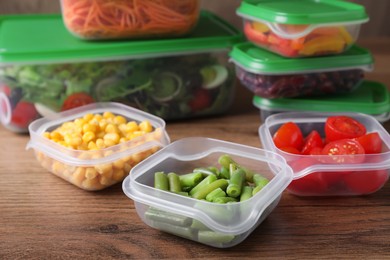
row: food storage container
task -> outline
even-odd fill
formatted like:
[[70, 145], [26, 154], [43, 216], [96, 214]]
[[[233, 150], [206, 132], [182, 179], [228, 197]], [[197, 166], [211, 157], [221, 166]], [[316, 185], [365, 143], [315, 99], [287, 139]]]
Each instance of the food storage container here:
[[114, 39], [126, 39], [160, 37], [175, 37], [187, 34], [194, 28], [198, 20], [200, 8], [200, 0], [171, 0], [167, 1], [161, 0], [157, 1], [153, 0], [118, 0], [114, 1], [98, 0], [61, 0], [62, 13], [63, 21], [67, 29], [76, 36], [83, 39], [95, 40]]
[[16, 132], [27, 132], [27, 125], [37, 117], [49, 115], [77, 106], [94, 102], [104, 102], [111, 101], [127, 104], [167, 120], [176, 120], [199, 116], [219, 115], [228, 110], [233, 99], [235, 84], [234, 66], [228, 62], [228, 53], [235, 42], [242, 41], [243, 35], [236, 29], [210, 12], [202, 12], [198, 24], [192, 33], [185, 38], [127, 41], [113, 41], [95, 42], [79, 40], [68, 33], [62, 23], [61, 16], [57, 15], [6, 16], [0, 17], [0, 74], [1, 107], [0, 116], [3, 125]]
[[229, 54], [233, 63], [236, 65], [236, 75], [243, 85], [258, 96], [266, 98], [280, 98], [310, 96], [330, 94], [334, 94], [349, 93], [355, 90], [364, 77], [364, 72], [372, 70], [373, 64], [373, 58], [371, 54], [368, 50], [355, 46], [351, 48], [346, 52], [338, 56], [316, 57], [305, 59], [294, 59], [286, 58], [257, 47], [250, 43], [246, 42], [235, 45], [233, 49]]
[[138, 163], [168, 144], [170, 140], [165, 129], [165, 123], [162, 119], [144, 112], [119, 103], [109, 102], [105, 103], [93, 103], [56, 114], [52, 119], [44, 117], [36, 120], [29, 125], [30, 140], [27, 145], [27, 149], [33, 149], [38, 162], [48, 171], [84, 190], [95, 191], [104, 189], [122, 181], [133, 167]]
[[247, 0], [241, 2], [240, 6], [237, 10], [237, 14], [243, 18], [244, 28], [244, 32], [248, 40], [261, 47], [269, 50], [283, 56], [292, 58], [299, 57], [307, 57], [329, 55], [342, 53], [350, 48], [356, 41], [359, 35], [361, 25], [369, 20], [367, 15], [363, 6], [345, 1], [323, 0], [294, 0], [290, 1], [278, 0], [274, 1], [268, 0]]
[[[286, 112], [269, 116], [259, 128], [259, 136], [264, 149], [277, 153], [283, 156], [294, 171], [293, 182], [286, 188], [289, 192], [298, 196], [346, 196], [371, 194], [381, 189], [389, 178], [390, 162], [390, 135], [378, 121], [372, 116], [359, 113], [332, 113]], [[281, 132], [275, 136], [275, 134], [285, 123], [294, 122], [300, 129], [305, 140], [305, 146], [312, 146], [310, 153], [298, 153], [294, 153], [284, 148], [280, 149], [276, 147], [276, 140], [280, 145]], [[328, 134], [328, 140], [324, 140], [327, 130], [330, 134], [331, 125], [335, 126], [343, 133], [360, 130], [357, 124], [351, 124], [344, 117], [351, 118], [365, 127], [366, 134], [359, 138], [344, 138], [337, 142]], [[315, 129], [325, 143], [325, 148], [316, 149], [314, 138], [309, 141], [309, 134]], [[290, 129], [287, 140], [298, 136], [289, 123], [289, 127], [284, 128], [283, 132], [288, 133], [284, 130]], [[326, 120], [332, 118], [339, 117], [339, 120]]]
[[[150, 227], [214, 247], [225, 248], [235, 246], [241, 242], [261, 224], [277, 205], [283, 191], [290, 182], [292, 177], [292, 171], [283, 158], [276, 153], [242, 145], [213, 139], [198, 137], [192, 137], [176, 141], [145, 160], [132, 169], [131, 173], [124, 181], [122, 185], [124, 193], [133, 200], [139, 217]], [[154, 177], [156, 172], [175, 173], [181, 178], [188, 173], [199, 167], [211, 167], [207, 169], [219, 169], [219, 157], [229, 155], [238, 164], [246, 169], [260, 174], [269, 181], [260, 191], [247, 200], [222, 204], [200, 199], [195, 195], [185, 196], [179, 193], [163, 190], [154, 186]], [[206, 176], [214, 175], [206, 173]], [[217, 182], [223, 180], [218, 178]]]
[[282, 112], [296, 112], [300, 111], [305, 112], [355, 112], [367, 114], [372, 116], [382, 123], [387, 122], [390, 118], [390, 93], [387, 87], [382, 83], [364, 80], [355, 91], [347, 94], [333, 95], [329, 95], [317, 97], [304, 97], [272, 99], [263, 98], [258, 96], [253, 96], [253, 105], [259, 109], [262, 122], [264, 122], [268, 116]]

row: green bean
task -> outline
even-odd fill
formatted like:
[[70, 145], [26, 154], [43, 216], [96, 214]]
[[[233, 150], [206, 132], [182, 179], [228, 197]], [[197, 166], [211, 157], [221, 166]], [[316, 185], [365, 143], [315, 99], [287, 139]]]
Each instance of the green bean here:
[[214, 174], [218, 176], [219, 175], [219, 171], [217, 167], [211, 166], [207, 168], [209, 170], [214, 173]]
[[220, 197], [216, 198], [213, 202], [221, 204], [223, 204], [231, 202], [237, 202], [239, 201], [235, 198], [229, 197]]
[[220, 188], [218, 188], [214, 190], [208, 194], [207, 193], [206, 199], [207, 201], [212, 202], [215, 198], [220, 197], [226, 197], [226, 193]]
[[191, 218], [176, 214], [161, 210], [155, 208], [149, 207], [149, 209], [144, 213], [145, 218], [150, 220], [155, 221], [166, 223], [178, 226], [189, 226], [193, 223]]
[[175, 173], [173, 172], [171, 172], [167, 174], [169, 185], [169, 190], [172, 192], [176, 193], [181, 192], [181, 184], [179, 176]]
[[162, 222], [156, 221], [150, 221], [150, 225], [155, 228], [172, 234], [178, 235], [178, 236], [193, 240], [196, 240], [196, 235], [195, 230], [189, 227], [184, 227], [170, 224]]
[[215, 175], [216, 174], [212, 171], [210, 169], [201, 167], [202, 168], [196, 168], [192, 171], [195, 172], [200, 172], [207, 175], [213, 175], [211, 174]]
[[269, 181], [268, 179], [264, 177], [259, 174], [255, 174], [253, 177], [253, 180], [255, 184], [255, 188], [253, 190], [252, 195], [254, 195], [258, 192], [265, 186], [269, 183]]
[[[204, 186], [200, 189], [199, 189], [193, 194], [192, 195], [193, 198], [198, 199], [204, 199], [209, 193], [218, 188], [220, 188], [223, 190], [225, 190], [228, 185], [228, 181], [224, 179], [218, 179]], [[212, 176], [214, 175], [209, 175]], [[191, 196], [191, 191], [190, 194]]]
[[240, 197], [240, 202], [250, 199], [252, 197], [253, 187], [249, 186], [244, 186]]
[[191, 229], [192, 228], [196, 230], [211, 230], [208, 227], [201, 222], [195, 219], [193, 219], [193, 221], [191, 225]]
[[227, 167], [221, 167], [220, 172], [220, 173], [219, 177], [225, 179], [230, 179], [230, 174], [229, 167], [225, 168]]
[[227, 188], [226, 193], [231, 197], [236, 198], [240, 196], [241, 194], [241, 192], [245, 182], [245, 172], [241, 168], [237, 168], [232, 174], [230, 180], [230, 182]]
[[269, 181], [267, 178], [266, 178], [259, 174], [254, 174], [253, 179], [253, 181], [256, 187], [258, 186], [262, 186], [263, 187], [270, 182]]
[[189, 197], [189, 193], [184, 191], [179, 191], [181, 192], [177, 192], [177, 194], [184, 196]]
[[182, 188], [183, 187], [188, 187], [192, 188], [195, 187], [198, 183], [202, 181], [204, 177], [203, 177], [202, 173], [198, 172], [192, 172], [194, 173], [190, 173], [182, 175], [179, 176]]
[[198, 241], [202, 243], [210, 244], [221, 243], [228, 243], [232, 241], [235, 237], [235, 236], [231, 234], [227, 234], [219, 233], [212, 231], [208, 231], [202, 230], [198, 232]]
[[169, 191], [169, 185], [168, 178], [165, 174], [164, 172], [156, 172], [154, 176], [154, 187], [157, 189], [168, 191]]
[[215, 181], [218, 178], [213, 174], [211, 175], [209, 175], [200, 182], [192, 189], [191, 189], [189, 193], [191, 196], [200, 190], [207, 185]]
[[252, 182], [253, 176], [253, 171], [248, 169], [247, 168], [240, 165], [232, 159], [229, 155], [226, 154], [219, 157], [218, 161], [220, 165], [226, 168], [229, 168], [229, 165], [232, 164], [236, 165], [238, 167], [243, 169], [246, 175], [245, 178], [248, 182]]

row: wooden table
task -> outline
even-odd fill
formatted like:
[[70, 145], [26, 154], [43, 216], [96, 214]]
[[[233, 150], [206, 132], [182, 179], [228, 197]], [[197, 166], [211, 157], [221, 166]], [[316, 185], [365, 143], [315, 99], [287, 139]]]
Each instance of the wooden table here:
[[[120, 184], [99, 192], [86, 192], [47, 172], [38, 164], [31, 150], [24, 150], [29, 137], [15, 134], [0, 126], [0, 259], [66, 259], [167, 258], [209, 258], [219, 259], [225, 257], [311, 259], [317, 258], [370, 259], [390, 259], [390, 181], [374, 195], [358, 197], [344, 197], [316, 198], [296, 197], [284, 191], [278, 206], [260, 226], [242, 243], [232, 248], [224, 249], [217, 249], [154, 230], [145, 225], [136, 214], [133, 201], [125, 196]], [[236, 99], [230, 112], [223, 116], [168, 123], [167, 129], [172, 141], [191, 136], [204, 136], [258, 147], [262, 147], [256, 130], [261, 123], [258, 111], [251, 104], [252, 95], [244, 87], [239, 87]], [[390, 86], [390, 39], [373, 39], [361, 42], [361, 46], [369, 47], [376, 57], [376, 67], [374, 72], [367, 74], [367, 78], [380, 81]], [[390, 131], [390, 121], [384, 125]]]

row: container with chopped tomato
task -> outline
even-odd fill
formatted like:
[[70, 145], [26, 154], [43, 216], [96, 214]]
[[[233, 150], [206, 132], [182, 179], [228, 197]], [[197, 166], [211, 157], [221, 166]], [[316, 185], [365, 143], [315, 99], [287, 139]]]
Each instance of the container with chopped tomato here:
[[30, 140], [27, 145], [27, 149], [33, 149], [38, 162], [48, 171], [57, 176], [82, 189], [89, 191], [96, 191], [104, 189], [122, 181], [134, 166], [170, 143], [170, 139], [165, 129], [165, 123], [162, 119], [142, 111], [114, 102], [102, 103], [98, 102], [68, 110], [57, 114], [51, 119], [44, 117], [36, 120], [29, 125]]
[[305, 59], [296, 59], [286, 58], [258, 47], [249, 42], [236, 44], [230, 54], [231, 60], [236, 66], [236, 75], [243, 85], [256, 95], [265, 98], [284, 98], [308, 96], [318, 96], [330, 94], [341, 94], [353, 92], [359, 85], [365, 76], [365, 71], [371, 71], [374, 63], [372, 54], [368, 50], [355, 45], [346, 52], [337, 56], [316, 57]]
[[[227, 111], [234, 97], [235, 82], [234, 67], [228, 60], [228, 53], [235, 43], [243, 40], [243, 34], [228, 23], [211, 13], [204, 11], [200, 15], [197, 25], [189, 36], [182, 38], [165, 38], [131, 41], [81, 41], [69, 33], [64, 26], [61, 15], [35, 15], [1, 16], [0, 21], [0, 70], [0, 116], [2, 124], [13, 131], [27, 133], [29, 123], [38, 117], [44, 116], [49, 117], [72, 108], [96, 102], [119, 102], [142, 110], [158, 116], [166, 120], [175, 120], [203, 116], [218, 115]], [[171, 8], [181, 8], [177, 6]]]
[[243, 18], [244, 26], [244, 32], [248, 40], [263, 48], [267, 49], [280, 55], [291, 58], [320, 56], [340, 54], [349, 49], [356, 41], [359, 35], [361, 25], [369, 20], [364, 7], [357, 4], [344, 1], [322, 0], [291, 0], [287, 1], [281, 0], [248, 0], [242, 2], [240, 6], [237, 10], [237, 14]]
[[294, 172], [293, 180], [286, 189], [291, 193], [300, 196], [338, 196], [365, 195], [374, 193], [382, 188], [388, 180], [390, 172], [390, 135], [378, 121], [372, 116], [359, 113], [325, 113], [286, 112], [268, 116], [264, 123], [259, 129], [259, 134], [263, 147], [268, 150], [278, 153], [284, 157]]
[[133, 200], [137, 213], [144, 223], [152, 228], [213, 247], [222, 248], [233, 247], [244, 241], [272, 212], [278, 204], [284, 190], [291, 181], [292, 177], [292, 170], [286, 163], [282, 156], [270, 151], [215, 139], [196, 137], [192, 137], [173, 142], [133, 168], [122, 184], [123, 192]]
[[283, 112], [303, 112], [307, 111], [316, 112], [355, 112], [368, 114], [376, 118], [379, 122], [384, 123], [390, 120], [390, 91], [383, 83], [365, 80], [359, 86], [356, 90], [350, 93], [335, 95], [330, 95], [314, 97], [305, 97], [285, 98], [269, 99], [258, 96], [253, 96], [253, 105], [259, 109], [262, 122], [264, 122], [268, 116]]

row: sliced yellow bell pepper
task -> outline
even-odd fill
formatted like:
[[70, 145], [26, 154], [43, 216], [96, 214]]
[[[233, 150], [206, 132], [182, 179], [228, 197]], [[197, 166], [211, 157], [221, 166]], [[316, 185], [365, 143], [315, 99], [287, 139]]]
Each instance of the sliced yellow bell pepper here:
[[347, 45], [353, 44], [354, 40], [350, 34], [345, 28], [346, 27], [339, 27], [339, 30], [341, 35], [345, 41]]
[[312, 39], [305, 43], [303, 49], [300, 50], [299, 54], [306, 56], [311, 56], [315, 54], [328, 53], [339, 53], [343, 51], [345, 47], [346, 42], [345, 41], [340, 35], [337, 35], [333, 36], [322, 36], [316, 37]]
[[262, 33], [265, 33], [271, 30], [269, 28], [266, 24], [259, 22], [253, 22], [252, 25], [253, 29]]

